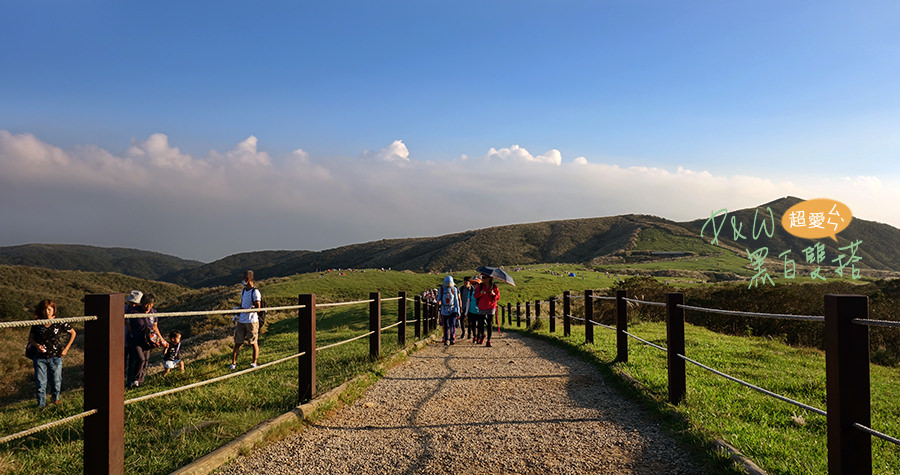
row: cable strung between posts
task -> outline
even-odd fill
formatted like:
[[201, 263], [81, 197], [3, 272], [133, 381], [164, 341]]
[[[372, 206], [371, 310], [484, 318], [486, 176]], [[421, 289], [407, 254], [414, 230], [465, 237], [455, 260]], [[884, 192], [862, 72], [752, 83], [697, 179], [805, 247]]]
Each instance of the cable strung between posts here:
[[615, 327], [610, 326], [597, 322], [591, 320], [590, 323], [592, 323], [594, 325], [602, 327], [611, 330], [615, 331], [619, 330]]
[[826, 412], [820, 409], [813, 407], [778, 394], [746, 382], [732, 376], [726, 374], [704, 365], [683, 355], [680, 354], [676, 355], [684, 360], [725, 378], [749, 388], [770, 396], [785, 402], [787, 402], [823, 416], [827, 416]]
[[606, 296], [594, 296], [591, 298], [601, 300], [615, 301], [617, 299], [616, 297]]
[[397, 296], [399, 297], [386, 298], [382, 298], [381, 301], [383, 302], [392, 301], [401, 300], [401, 297]]
[[81, 316], [77, 317], [58, 318], [50, 319], [38, 319], [22, 321], [0, 322], [0, 328], [28, 327], [50, 323], [77, 323], [97, 320], [98, 316]]
[[657, 306], [666, 307], [667, 305], [666, 303], [660, 302], [645, 301], [641, 300], [627, 298], [623, 298], [623, 300], [630, 302], [649, 305], [653, 306]]
[[896, 321], [875, 320], [855, 318], [856, 319], [852, 319], [852, 323], [862, 325], [876, 326], [891, 327], [900, 327], [900, 322]]
[[91, 410], [87, 411], [55, 421], [38, 426], [0, 438], [0, 444], [28, 436], [57, 426], [95, 414], [99, 412], [96, 408]]
[[580, 321], [584, 321], [586, 319], [577, 317], [570, 315], [569, 314], [569, 318], [572, 319]]
[[375, 333], [375, 331], [371, 331], [367, 333], [347, 340], [316, 348], [317, 352], [325, 349], [333, 347], [338, 346], [360, 339], [371, 335]]
[[384, 331], [400, 325], [400, 324], [404, 322], [400, 321], [396, 322], [396, 323], [386, 327], [381, 328], [381, 331]]
[[[290, 310], [301, 309], [307, 307], [304, 305], [295, 305], [291, 306], [286, 306], [244, 309], [217, 310], [209, 311], [196, 311], [174, 312], [162, 312], [149, 314], [158, 318], [170, 317], [189, 316], [220, 315], [224, 315], [242, 313], [246, 313], [242, 310], [251, 310], [252, 312]], [[142, 318], [149, 315], [141, 312], [135, 314], [126, 314], [125, 318]]]
[[634, 335], [626, 331], [623, 331], [623, 333], [645, 344], [666, 352], [667, 352], [667, 349], [663, 347], [650, 342]]
[[895, 444], [900, 446], [900, 440], [897, 439], [882, 433], [858, 423], [853, 423], [852, 426], [864, 432], [868, 433], [884, 440]]
[[824, 322], [824, 316], [818, 316], [798, 315], [786, 314], [759, 313], [705, 308], [686, 305], [678, 304], [679, 308], [690, 310], [731, 315], [766, 318], [788, 319], [806, 321]]
[[148, 395], [125, 400], [123, 404], [127, 405], [148, 400], [194, 388], [217, 382], [258, 370], [296, 358], [305, 355], [306, 351], [286, 357], [267, 363], [255, 367], [203, 381], [172, 389]]
[[345, 302], [330, 303], [322, 304], [317, 304], [317, 307], [331, 307], [338, 306], [349, 305], [374, 302], [373, 298], [372, 299], [364, 300]]

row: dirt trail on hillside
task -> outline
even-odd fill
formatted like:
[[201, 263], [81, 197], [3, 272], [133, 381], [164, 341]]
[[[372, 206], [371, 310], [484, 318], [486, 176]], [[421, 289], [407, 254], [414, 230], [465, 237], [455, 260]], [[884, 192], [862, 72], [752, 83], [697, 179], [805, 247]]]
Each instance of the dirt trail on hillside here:
[[692, 474], [705, 473], [634, 403], [624, 399], [603, 380], [596, 368], [545, 342], [516, 334], [495, 337], [491, 349], [464, 341], [449, 347], [434, 343], [410, 356], [407, 362], [391, 369], [354, 404], [300, 432], [236, 460], [216, 473], [222, 474], [377, 473], [406, 474], [430, 473], [615, 474]]

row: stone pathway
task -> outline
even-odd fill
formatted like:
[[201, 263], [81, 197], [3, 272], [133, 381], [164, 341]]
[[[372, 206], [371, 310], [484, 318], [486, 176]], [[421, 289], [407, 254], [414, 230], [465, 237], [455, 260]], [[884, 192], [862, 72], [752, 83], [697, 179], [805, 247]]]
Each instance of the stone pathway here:
[[237, 460], [215, 473], [224, 474], [366, 474], [379, 473], [402, 474], [435, 473], [475, 474], [488, 473], [552, 474], [692, 474], [705, 473], [682, 453], [677, 444], [659, 429], [636, 404], [620, 397], [615, 389], [606, 384], [594, 367], [545, 342], [513, 333], [505, 333], [488, 348], [464, 341], [448, 347], [435, 343], [415, 353], [406, 362], [391, 369], [354, 404], [304, 430]]

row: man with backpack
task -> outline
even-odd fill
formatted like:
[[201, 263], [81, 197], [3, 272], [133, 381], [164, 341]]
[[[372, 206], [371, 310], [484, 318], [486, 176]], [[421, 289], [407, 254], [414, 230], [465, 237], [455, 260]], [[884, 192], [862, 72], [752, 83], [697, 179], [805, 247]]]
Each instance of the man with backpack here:
[[454, 284], [452, 277], [448, 275], [444, 279], [443, 283], [438, 292], [438, 297], [440, 304], [440, 310], [443, 326], [443, 341], [444, 345], [451, 345], [455, 344], [456, 321], [460, 314], [460, 303], [458, 290]]
[[[258, 312], [243, 312], [231, 319], [236, 323], [234, 337], [234, 345], [232, 363], [229, 368], [232, 370], [236, 369], [237, 363], [237, 356], [240, 348], [246, 341], [253, 347], [253, 360], [250, 366], [252, 368], [257, 366], [259, 350], [258, 339], [260, 324], [259, 316]], [[262, 297], [260, 292], [254, 285], [254, 273], [250, 270], [246, 270], [243, 274], [240, 309], [244, 309], [261, 308]]]

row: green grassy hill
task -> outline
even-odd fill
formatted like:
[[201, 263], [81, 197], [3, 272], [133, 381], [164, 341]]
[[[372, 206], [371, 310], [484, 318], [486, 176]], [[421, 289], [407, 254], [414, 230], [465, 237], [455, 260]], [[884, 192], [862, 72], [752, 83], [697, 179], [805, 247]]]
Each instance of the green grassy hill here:
[[[144, 251], [96, 248], [88, 246], [36, 245], [0, 248], [0, 262], [50, 268], [116, 272], [198, 288], [235, 284], [244, 269], [254, 269], [259, 280], [336, 269], [375, 269], [412, 270], [418, 272], [446, 272], [474, 268], [480, 265], [529, 265], [552, 262], [609, 266], [613, 269], [642, 269], [648, 272], [667, 272], [672, 276], [671, 256], [657, 254], [665, 251], [681, 253], [682, 276], [704, 281], [733, 280], [750, 276], [746, 251], [767, 247], [773, 268], [780, 261], [778, 254], [790, 250], [790, 256], [799, 266], [804, 263], [804, 250], [816, 241], [794, 237], [781, 229], [780, 222], [783, 212], [801, 199], [787, 197], [753, 208], [729, 211], [716, 246], [710, 244], [712, 229], [707, 227], [704, 238], [699, 237], [707, 217], [682, 223], [647, 215], [630, 215], [551, 221], [494, 227], [433, 237], [381, 240], [318, 251], [258, 251], [237, 254], [206, 264]], [[826, 246], [826, 266], [833, 266], [840, 248], [860, 239], [858, 268], [900, 272], [900, 230], [885, 224], [855, 218], [848, 228], [838, 235], [838, 244], [827, 238], [820, 241]], [[757, 209], [764, 210], [771, 206], [776, 223], [774, 236], [760, 235], [758, 240], [752, 240], [754, 214]], [[747, 238], [734, 241], [730, 220], [733, 216], [742, 226], [741, 233]]]
[[109, 248], [81, 245], [39, 244], [29, 244], [16, 246], [0, 247], [0, 265], [19, 265], [33, 267], [41, 267], [60, 270], [75, 270], [95, 272], [115, 272], [145, 279], [162, 280], [164, 275], [200, 266], [202, 262], [182, 259], [177, 257], [154, 252], [123, 248]]

